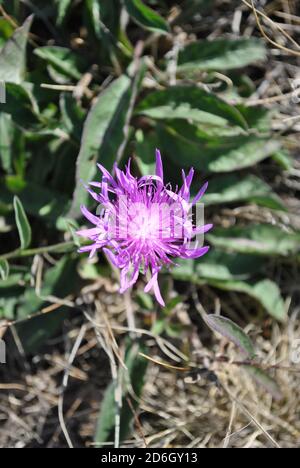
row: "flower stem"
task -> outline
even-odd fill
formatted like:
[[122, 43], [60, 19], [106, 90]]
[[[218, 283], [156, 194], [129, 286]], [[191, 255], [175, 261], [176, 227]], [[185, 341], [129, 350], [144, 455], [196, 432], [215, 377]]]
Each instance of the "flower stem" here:
[[68, 251], [73, 249], [75, 244], [73, 240], [68, 242], [64, 242], [53, 245], [36, 248], [23, 250], [19, 249], [0, 256], [0, 261], [13, 259], [15, 258], [19, 258], [33, 256], [37, 254], [50, 253], [64, 253]]

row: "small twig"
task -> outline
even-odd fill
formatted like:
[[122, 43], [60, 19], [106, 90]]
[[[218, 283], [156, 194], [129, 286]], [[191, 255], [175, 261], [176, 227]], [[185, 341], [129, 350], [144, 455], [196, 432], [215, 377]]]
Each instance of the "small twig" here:
[[286, 100], [290, 98], [294, 95], [295, 91], [291, 91], [291, 92], [274, 96], [269, 97], [267, 98], [263, 98], [254, 100], [250, 100], [247, 102], [247, 106], [253, 106], [269, 104], [276, 102], [280, 102]]
[[76, 85], [57, 85], [45, 83], [41, 83], [40, 86], [42, 88], [54, 90], [61, 92], [74, 92], [76, 89]]
[[232, 431], [233, 424], [236, 413], [236, 402], [232, 402], [232, 407], [230, 419], [226, 435], [224, 440], [223, 447], [224, 448], [228, 448], [231, 435]]
[[275, 448], [281, 448], [280, 446], [275, 440], [250, 412], [230, 391], [227, 387], [226, 385], [221, 382], [219, 383], [230, 398], [239, 408], [251, 421], [266, 437], [271, 443]]
[[242, 2], [252, 9], [255, 16], [256, 22], [259, 29], [263, 37], [270, 43], [277, 48], [278, 48], [288, 53], [293, 55], [300, 56], [300, 51], [296, 51], [292, 49], [290, 49], [276, 42], [267, 35], [264, 30], [260, 21], [259, 16], [260, 16], [269, 21], [287, 38], [292, 41], [292, 42], [296, 47], [300, 48], [299, 44], [278, 25], [268, 18], [268, 16], [256, 9], [253, 0], [250, 0], [251, 4], [246, 1], [247, 0], [242, 0]]

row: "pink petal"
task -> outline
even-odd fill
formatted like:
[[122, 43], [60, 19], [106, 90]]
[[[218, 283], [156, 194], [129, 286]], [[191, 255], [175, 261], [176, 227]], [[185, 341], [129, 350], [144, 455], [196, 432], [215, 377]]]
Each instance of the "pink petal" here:
[[208, 182], [206, 182], [197, 194], [192, 201], [192, 205], [193, 205], [199, 201], [202, 197], [206, 191], [208, 186]]
[[156, 175], [162, 179], [163, 181], [163, 167], [161, 155], [160, 151], [157, 148], [156, 150]]
[[89, 210], [83, 205], [81, 205], [81, 211], [82, 213], [92, 224], [99, 225], [100, 221], [100, 218], [96, 216], [89, 212]]

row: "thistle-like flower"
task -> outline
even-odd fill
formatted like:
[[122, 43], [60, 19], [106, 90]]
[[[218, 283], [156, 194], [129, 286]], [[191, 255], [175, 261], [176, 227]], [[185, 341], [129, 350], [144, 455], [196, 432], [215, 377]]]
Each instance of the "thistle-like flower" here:
[[[115, 163], [114, 168], [115, 178], [101, 164], [97, 165], [102, 173], [102, 182], [90, 182], [86, 188], [90, 194], [99, 204], [97, 215], [92, 214], [85, 206], [81, 206], [82, 213], [95, 227], [78, 231], [78, 235], [91, 239], [93, 243], [80, 249], [80, 252], [90, 252], [90, 258], [98, 251], [102, 249], [114, 266], [118, 267], [121, 271], [121, 285], [120, 292], [122, 293], [136, 283], [140, 272], [145, 275], [151, 274], [145, 287], [145, 292], [153, 290], [156, 298], [160, 305], [165, 306], [158, 284], [158, 274], [163, 266], [170, 266], [175, 258], [183, 258], [187, 259], [201, 257], [209, 250], [209, 246], [201, 246], [199, 238], [213, 226], [211, 224], [196, 226], [193, 220], [192, 207], [196, 205], [206, 191], [207, 182], [200, 190], [191, 202], [190, 199], [190, 188], [194, 174], [193, 168], [187, 175], [182, 171], [183, 184], [181, 188], [173, 191], [171, 185], [164, 183], [162, 159], [159, 150], [156, 150], [156, 174], [137, 178], [132, 175], [129, 162], [125, 171], [121, 171]], [[100, 190], [96, 193], [95, 188]]]

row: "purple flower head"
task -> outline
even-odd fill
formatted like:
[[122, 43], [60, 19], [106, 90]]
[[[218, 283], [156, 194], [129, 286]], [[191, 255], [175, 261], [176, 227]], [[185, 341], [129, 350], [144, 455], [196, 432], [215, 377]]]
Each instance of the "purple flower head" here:
[[[79, 231], [78, 235], [89, 238], [93, 243], [80, 249], [80, 252], [90, 252], [90, 258], [101, 248], [113, 264], [121, 270], [121, 285], [120, 292], [122, 293], [136, 283], [140, 272], [144, 274], [150, 273], [151, 277], [145, 288], [145, 292], [153, 291], [160, 305], [165, 306], [158, 284], [158, 272], [165, 266], [170, 266], [175, 258], [199, 258], [209, 250], [209, 246], [203, 246], [199, 238], [213, 226], [211, 224], [196, 226], [193, 219], [192, 209], [197, 203], [206, 191], [207, 182], [200, 190], [191, 202], [190, 199], [190, 188], [194, 173], [192, 168], [187, 176], [182, 170], [183, 186], [173, 191], [171, 185], [164, 183], [162, 160], [160, 152], [156, 149], [156, 174], [137, 178], [131, 174], [130, 160], [124, 172], [114, 165], [115, 178], [99, 163], [99, 168], [102, 173], [102, 182], [91, 182], [87, 188], [88, 192], [99, 204], [97, 215], [91, 214], [85, 206], [81, 207], [82, 214], [96, 227]], [[100, 193], [95, 193], [94, 188], [98, 188]]]

